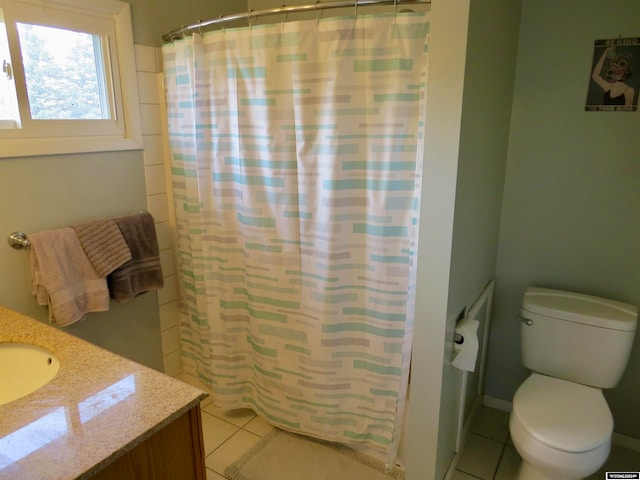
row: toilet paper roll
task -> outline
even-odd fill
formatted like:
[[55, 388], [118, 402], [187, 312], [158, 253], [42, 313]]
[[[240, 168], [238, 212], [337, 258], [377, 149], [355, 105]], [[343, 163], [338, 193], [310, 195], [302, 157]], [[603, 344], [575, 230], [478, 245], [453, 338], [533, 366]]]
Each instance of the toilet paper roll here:
[[454, 332], [462, 337], [462, 343], [458, 343], [454, 344], [454, 358], [452, 362], [453, 366], [461, 370], [468, 371], [475, 371], [475, 367], [479, 348], [479, 343], [477, 333], [479, 323], [477, 319], [466, 318], [459, 321]]

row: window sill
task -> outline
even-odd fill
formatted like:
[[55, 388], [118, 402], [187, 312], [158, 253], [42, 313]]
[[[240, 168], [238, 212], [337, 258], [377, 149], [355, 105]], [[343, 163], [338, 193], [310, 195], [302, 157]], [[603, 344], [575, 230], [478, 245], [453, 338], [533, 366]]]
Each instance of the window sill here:
[[143, 146], [142, 139], [132, 138], [117, 138], [106, 136], [99, 136], [91, 137], [84, 136], [80, 137], [65, 137], [26, 139], [4, 139], [0, 140], [2, 147], [0, 150], [0, 158], [53, 155], [98, 152], [102, 152], [132, 150], [142, 150]]

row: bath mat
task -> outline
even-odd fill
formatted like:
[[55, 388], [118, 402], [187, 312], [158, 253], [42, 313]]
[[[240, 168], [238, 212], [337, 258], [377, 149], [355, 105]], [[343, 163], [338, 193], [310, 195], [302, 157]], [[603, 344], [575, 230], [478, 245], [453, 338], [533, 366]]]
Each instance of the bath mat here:
[[389, 474], [384, 474], [384, 463], [343, 446], [329, 443], [278, 430], [274, 430], [263, 438], [258, 444], [225, 470], [225, 476], [232, 480], [398, 480], [404, 480], [404, 472], [397, 468]]

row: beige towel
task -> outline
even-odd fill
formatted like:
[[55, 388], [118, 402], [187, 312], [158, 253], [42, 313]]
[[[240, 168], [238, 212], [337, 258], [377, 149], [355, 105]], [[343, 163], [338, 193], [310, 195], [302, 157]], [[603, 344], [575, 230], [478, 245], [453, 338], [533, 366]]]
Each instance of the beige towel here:
[[101, 276], [106, 276], [131, 259], [131, 253], [124, 239], [120, 230], [113, 219], [101, 219], [86, 223], [72, 226], [75, 231], [82, 246], [88, 258], [97, 272]]
[[132, 259], [111, 273], [107, 278], [111, 297], [120, 302], [129, 300], [145, 292], [163, 287], [163, 277], [159, 255], [159, 250], [153, 217], [147, 212], [143, 212], [138, 214], [125, 217], [119, 217], [114, 219], [120, 230], [132, 254]]
[[33, 292], [39, 304], [49, 306], [49, 321], [60, 326], [68, 325], [82, 319], [87, 313], [109, 310], [109, 297], [106, 278], [99, 276], [88, 259], [73, 229], [69, 227], [30, 234], [29, 238], [31, 242], [30, 261], [32, 270]]

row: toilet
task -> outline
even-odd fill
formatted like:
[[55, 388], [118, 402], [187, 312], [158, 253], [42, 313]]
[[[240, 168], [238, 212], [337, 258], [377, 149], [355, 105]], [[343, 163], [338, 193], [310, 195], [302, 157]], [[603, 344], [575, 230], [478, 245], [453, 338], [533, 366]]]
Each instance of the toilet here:
[[605, 462], [609, 454], [613, 429], [613, 418], [601, 389], [616, 387], [621, 377], [630, 355], [638, 317], [637, 307], [611, 300], [582, 294], [530, 286], [525, 292], [521, 316], [522, 362], [532, 373], [516, 391], [509, 423], [511, 437], [518, 452], [523, 459], [517, 480], [573, 480], [584, 479], [598, 470]]

